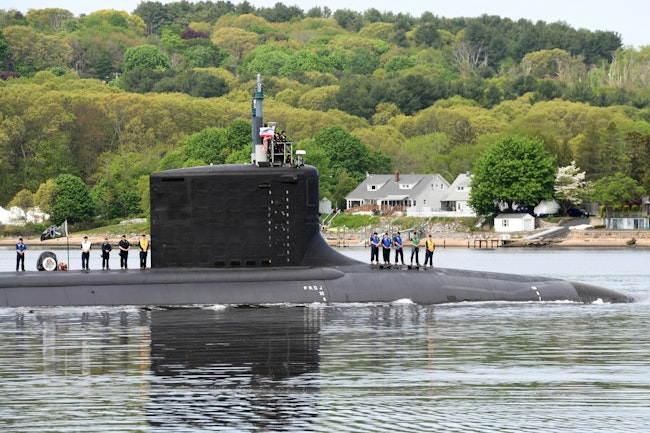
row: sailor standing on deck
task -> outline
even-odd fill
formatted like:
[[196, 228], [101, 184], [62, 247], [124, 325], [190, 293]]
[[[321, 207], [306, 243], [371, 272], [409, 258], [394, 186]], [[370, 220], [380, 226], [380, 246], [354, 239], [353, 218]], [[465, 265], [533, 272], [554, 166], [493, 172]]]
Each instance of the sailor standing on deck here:
[[385, 266], [386, 265], [390, 265], [390, 252], [392, 244], [392, 241], [389, 236], [388, 233], [385, 233], [382, 240], [383, 258]]
[[410, 240], [412, 244], [411, 249], [411, 256], [410, 261], [412, 266], [413, 264], [413, 258], [415, 254], [415, 257], [417, 266], [419, 266], [419, 246], [420, 240], [418, 236], [417, 232], [414, 232]]
[[16, 271], [20, 271], [19, 270], [20, 267], [22, 271], [25, 271], [24, 260], [24, 255], [27, 248], [23, 241], [23, 237], [20, 237], [18, 243], [16, 243], [17, 260], [16, 263]]
[[404, 265], [403, 247], [403, 243], [400, 232], [398, 231], [393, 238], [393, 240], [395, 248], [395, 263], [397, 266], [398, 262], [398, 257], [401, 258], [401, 264]]
[[370, 237], [371, 257], [371, 265], [373, 264], [376, 259], [377, 266], [379, 263], [379, 250], [380, 240], [378, 236], [377, 232], [374, 232], [372, 236]]
[[120, 259], [120, 263], [121, 269], [128, 269], [128, 254], [130, 246], [130, 242], [127, 240], [126, 235], [122, 235], [122, 238], [118, 244], [119, 250]]
[[425, 242], [425, 248], [426, 246], [425, 255], [425, 261], [424, 266], [426, 266], [429, 262], [429, 266], [433, 268], [432, 259], [435, 248], [435, 244], [432, 238], [432, 235], [429, 235]]
[[84, 236], [81, 245], [81, 249], [82, 253], [81, 256], [82, 266], [82, 270], [89, 270], [89, 260], [91, 247], [91, 243], [88, 238], [88, 236]]
[[144, 269], [146, 268], [146, 264], [149, 247], [149, 242], [145, 234], [142, 234], [141, 238], [139, 241], [139, 245], [140, 269]]
[[110, 252], [112, 251], [112, 247], [107, 237], [106, 237], [101, 247], [102, 266], [102, 270], [110, 270], [109, 262], [110, 256]]

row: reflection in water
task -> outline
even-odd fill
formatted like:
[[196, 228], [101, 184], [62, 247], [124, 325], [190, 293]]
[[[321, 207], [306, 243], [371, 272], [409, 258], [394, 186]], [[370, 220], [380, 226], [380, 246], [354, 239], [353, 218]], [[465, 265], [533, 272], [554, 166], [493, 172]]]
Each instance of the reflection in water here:
[[149, 310], [129, 309], [0, 309], [0, 429], [4, 432], [183, 432], [216, 431], [239, 432], [387, 432], [438, 431], [467, 432], [536, 431], [571, 432], [609, 431], [630, 432], [650, 423], [650, 337], [644, 332], [650, 307], [648, 303], [600, 305], [486, 303], [425, 307], [411, 304]]
[[143, 424], [142, 410], [148, 391], [142, 386], [148, 375], [149, 352], [148, 313], [135, 310], [122, 312], [113, 310], [99, 309], [89, 312], [67, 309], [47, 309], [36, 311], [7, 309], [0, 312], [0, 428], [4, 431], [22, 432], [57, 431], [119, 431]]
[[152, 311], [151, 316], [151, 370], [154, 375], [150, 392], [152, 401], [145, 407], [149, 422], [156, 427], [167, 426], [190, 429], [220, 426], [235, 431], [265, 430], [269, 428], [278, 431], [309, 429], [310, 423], [316, 418], [315, 405], [318, 389], [319, 357], [319, 335], [323, 310], [302, 308], [256, 309], [227, 308], [220, 310], [194, 310]]

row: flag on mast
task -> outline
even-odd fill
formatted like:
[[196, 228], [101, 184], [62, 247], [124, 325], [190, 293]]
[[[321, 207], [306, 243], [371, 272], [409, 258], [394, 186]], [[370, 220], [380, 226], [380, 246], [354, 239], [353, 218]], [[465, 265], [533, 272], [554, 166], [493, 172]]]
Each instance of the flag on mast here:
[[62, 224], [58, 225], [53, 225], [46, 229], [41, 235], [41, 241], [58, 238], [63, 237], [68, 237], [68, 229], [67, 218]]

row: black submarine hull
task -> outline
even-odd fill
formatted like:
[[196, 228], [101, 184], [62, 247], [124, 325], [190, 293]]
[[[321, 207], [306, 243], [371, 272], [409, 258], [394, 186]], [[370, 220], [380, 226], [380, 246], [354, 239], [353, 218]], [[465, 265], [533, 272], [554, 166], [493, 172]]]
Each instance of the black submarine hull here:
[[419, 304], [437, 304], [455, 302], [505, 301], [510, 302], [534, 302], [569, 301], [582, 303], [601, 302], [631, 302], [628, 297], [615, 291], [591, 285], [551, 278], [442, 268], [412, 270], [405, 267], [380, 268], [359, 264], [334, 267], [295, 267], [260, 269], [162, 269], [104, 272], [98, 271], [85, 273], [69, 272], [33, 272], [0, 275], [0, 305], [7, 307], [34, 306], [167, 306], [223, 304], [238, 305], [337, 303], [388, 303], [406, 299]]

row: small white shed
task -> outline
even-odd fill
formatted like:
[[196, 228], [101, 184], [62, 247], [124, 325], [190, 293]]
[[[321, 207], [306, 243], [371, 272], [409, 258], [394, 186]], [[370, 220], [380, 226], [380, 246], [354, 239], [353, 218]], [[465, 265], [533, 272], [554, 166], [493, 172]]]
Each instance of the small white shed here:
[[494, 218], [494, 228], [496, 232], [509, 232], [532, 231], [535, 227], [535, 218], [531, 215], [527, 213], [509, 213], [507, 214], [500, 214]]
[[332, 204], [330, 200], [326, 197], [324, 197], [324, 198], [320, 200], [319, 207], [319, 213], [322, 214], [328, 214], [332, 213]]

